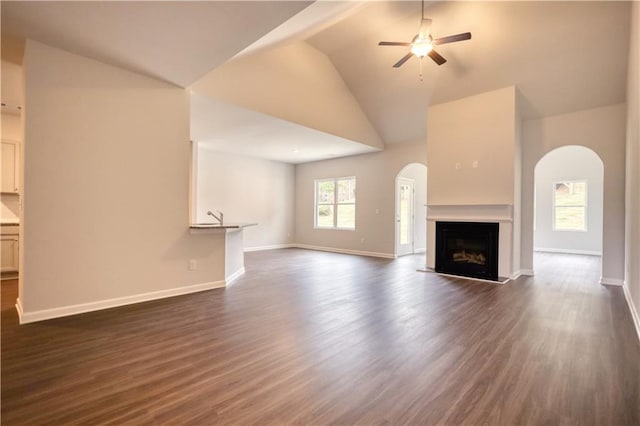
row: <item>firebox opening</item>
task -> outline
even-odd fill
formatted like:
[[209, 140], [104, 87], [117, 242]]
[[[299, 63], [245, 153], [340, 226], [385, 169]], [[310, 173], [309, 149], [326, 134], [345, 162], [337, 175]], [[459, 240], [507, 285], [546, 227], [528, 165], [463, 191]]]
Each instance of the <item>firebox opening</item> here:
[[436, 222], [436, 272], [498, 281], [498, 238], [499, 224], [482, 222]]

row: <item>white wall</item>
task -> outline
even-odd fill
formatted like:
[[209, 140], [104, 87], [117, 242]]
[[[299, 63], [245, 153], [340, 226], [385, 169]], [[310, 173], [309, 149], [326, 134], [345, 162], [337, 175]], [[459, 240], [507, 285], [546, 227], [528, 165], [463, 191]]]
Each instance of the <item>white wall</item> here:
[[197, 93], [227, 102], [337, 136], [377, 148], [384, 148], [383, 142], [329, 58], [324, 53], [304, 42], [298, 42], [237, 58], [213, 70], [190, 88]]
[[[589, 254], [602, 254], [603, 185], [604, 171], [602, 162], [592, 150], [579, 146], [566, 146], [554, 150], [545, 155], [535, 167], [535, 192], [536, 200], [534, 246], [536, 250]], [[554, 182], [586, 179], [587, 185], [587, 231], [562, 231], [553, 229], [553, 214]]]
[[414, 196], [413, 200], [414, 206], [414, 227], [413, 231], [414, 245], [414, 252], [421, 252], [426, 250], [426, 210], [427, 170], [424, 164], [413, 163], [407, 166], [400, 171], [398, 177], [410, 179], [414, 181]]
[[[632, 10], [628, 75], [627, 98], [626, 157], [626, 207], [625, 211], [626, 223], [625, 239], [626, 243], [625, 258], [625, 284], [627, 288], [627, 292], [631, 297], [637, 315], [640, 311], [640, 99], [640, 3], [633, 1]], [[640, 319], [636, 315], [636, 322], [637, 330], [640, 337]]]
[[[190, 160], [189, 125], [189, 95], [184, 89], [28, 40], [25, 53], [26, 99], [24, 210], [20, 302], [26, 316], [66, 309], [71, 305], [92, 303], [150, 293], [180, 291], [190, 286], [224, 279], [224, 239], [222, 234], [189, 234], [189, 168]], [[197, 271], [188, 271], [189, 259], [197, 260]]]
[[624, 275], [624, 235], [625, 139], [626, 108], [624, 104], [614, 105], [523, 122], [522, 217], [522, 269], [533, 269], [533, 206], [534, 168], [538, 161], [547, 153], [558, 147], [569, 145], [581, 145], [591, 149], [600, 157], [604, 165], [604, 191], [602, 276], [605, 281], [621, 283]]
[[[296, 210], [296, 243], [307, 246], [322, 247], [368, 253], [384, 256], [393, 257], [395, 249], [395, 179], [400, 170], [409, 163], [426, 163], [426, 150], [424, 140], [390, 145], [381, 152], [296, 165], [296, 194], [295, 198]], [[314, 180], [318, 179], [345, 176], [355, 176], [357, 189], [356, 202], [356, 230], [339, 230], [314, 229]]]
[[213, 218], [205, 214], [209, 210], [219, 210], [223, 212], [225, 222], [257, 222], [258, 226], [249, 227], [244, 230], [244, 248], [265, 247], [292, 243], [294, 234], [294, 219], [295, 167], [289, 164], [218, 152], [199, 146], [197, 158], [197, 173], [196, 222], [211, 222]]

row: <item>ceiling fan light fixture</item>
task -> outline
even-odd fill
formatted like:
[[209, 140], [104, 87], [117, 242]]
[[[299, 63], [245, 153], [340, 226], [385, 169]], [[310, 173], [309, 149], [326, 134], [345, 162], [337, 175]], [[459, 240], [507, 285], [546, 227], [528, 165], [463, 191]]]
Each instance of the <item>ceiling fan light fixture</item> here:
[[471, 39], [471, 32], [457, 34], [450, 36], [434, 39], [430, 32], [432, 20], [424, 18], [424, 0], [422, 0], [422, 16], [420, 30], [410, 43], [406, 42], [399, 42], [381, 41], [377, 45], [386, 46], [403, 46], [411, 48], [409, 52], [393, 65], [394, 68], [399, 68], [408, 60], [412, 57], [415, 56], [422, 60], [425, 56], [429, 56], [438, 66], [442, 65], [448, 61], [435, 50], [433, 46], [462, 41]]
[[428, 41], [424, 41], [426, 42], [416, 42], [412, 44], [411, 49], [411, 53], [420, 58], [424, 58], [433, 48], [432, 42]]

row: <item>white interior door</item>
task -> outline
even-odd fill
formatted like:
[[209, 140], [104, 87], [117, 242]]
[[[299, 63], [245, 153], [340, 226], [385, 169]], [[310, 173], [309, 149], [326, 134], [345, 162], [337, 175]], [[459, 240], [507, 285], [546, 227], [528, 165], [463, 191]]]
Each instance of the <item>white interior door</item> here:
[[396, 192], [396, 236], [397, 252], [398, 256], [414, 253], [414, 180], [403, 178], [398, 178]]

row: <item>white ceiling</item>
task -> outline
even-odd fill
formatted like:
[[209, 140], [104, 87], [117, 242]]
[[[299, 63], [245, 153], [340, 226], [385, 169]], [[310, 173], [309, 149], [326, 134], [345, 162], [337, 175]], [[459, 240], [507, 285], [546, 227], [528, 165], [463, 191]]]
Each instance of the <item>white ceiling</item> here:
[[[407, 51], [403, 47], [378, 47], [378, 40], [410, 41], [420, 25], [420, 3], [416, 1], [320, 2], [303, 11], [310, 2], [275, 1], [131, 2], [2, 2], [2, 32], [26, 37], [186, 87], [242, 50], [246, 55], [291, 41], [305, 40], [327, 55], [386, 144], [425, 138], [427, 106], [515, 84], [522, 94], [524, 116], [529, 118], [553, 115], [625, 101], [630, 2], [468, 1], [427, 2], [425, 15], [433, 20], [432, 33], [436, 37], [471, 31], [473, 40], [441, 46], [437, 49], [449, 62], [439, 67], [427, 58], [423, 63], [424, 82], [419, 80], [419, 63], [414, 57], [398, 70], [391, 67]], [[303, 130], [283, 121], [228, 105], [194, 102], [194, 139], [201, 135], [208, 145], [222, 150], [293, 162], [324, 158], [329, 154], [349, 155], [355, 143], [315, 131]], [[319, 157], [291, 157], [295, 148], [302, 152], [303, 147]], [[222, 126], [214, 130], [211, 123]]]
[[2, 32], [25, 38], [30, 38], [75, 53], [144, 74], [185, 87], [236, 54], [313, 2], [310, 1], [33, 1], [2, 1]]
[[630, 19], [630, 3], [598, 1], [576, 2], [537, 1], [441, 2], [426, 5], [425, 16], [433, 19], [432, 34], [437, 37], [471, 31], [472, 40], [439, 46], [437, 50], [449, 61], [440, 67], [427, 58], [423, 62], [424, 82], [419, 80], [419, 61], [414, 57], [397, 70], [391, 66], [407, 52], [407, 48], [378, 46], [379, 41], [410, 41], [418, 31], [420, 23], [420, 2], [371, 2], [339, 23], [312, 36], [308, 41], [329, 56], [386, 144], [421, 138], [426, 134], [426, 113], [428, 106], [516, 84], [523, 96], [523, 115], [527, 118], [553, 115], [622, 102], [625, 98]]
[[365, 3], [360, 1], [352, 0], [344, 0], [340, 1], [330, 0], [314, 0], [316, 1], [283, 23], [242, 51], [236, 57], [256, 52], [268, 48], [272, 48], [285, 43], [295, 40], [302, 40], [307, 38], [328, 27], [337, 23], [360, 10]]
[[191, 138], [201, 147], [227, 152], [295, 164], [343, 156], [353, 155], [378, 151], [375, 148], [290, 122], [196, 94], [191, 93]]

